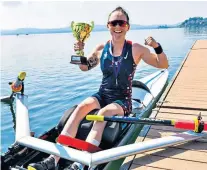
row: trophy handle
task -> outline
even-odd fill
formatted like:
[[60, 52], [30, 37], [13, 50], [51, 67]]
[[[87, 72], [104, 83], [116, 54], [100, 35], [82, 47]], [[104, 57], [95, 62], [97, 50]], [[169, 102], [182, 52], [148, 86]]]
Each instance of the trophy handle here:
[[78, 34], [77, 33], [75, 29], [74, 30], [74, 26], [75, 22], [73, 20], [71, 23], [71, 29], [74, 36], [78, 41], [80, 39], [80, 35]]
[[88, 38], [90, 36], [90, 32], [93, 30], [94, 26], [94, 21], [91, 21], [91, 24], [89, 28], [89, 35], [88, 33], [86, 38]]
[[71, 28], [72, 32], [74, 32], [73, 28], [74, 22], [73, 20], [71, 23]]
[[91, 21], [90, 33], [92, 31], [94, 27], [94, 21]]

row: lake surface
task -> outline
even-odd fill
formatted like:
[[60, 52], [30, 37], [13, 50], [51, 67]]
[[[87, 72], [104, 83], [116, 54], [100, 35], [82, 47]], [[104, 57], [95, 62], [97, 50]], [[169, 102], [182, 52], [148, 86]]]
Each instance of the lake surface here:
[[[56, 125], [65, 110], [76, 104], [80, 103], [84, 99], [98, 91], [102, 76], [99, 65], [94, 69], [87, 72], [83, 72], [79, 70], [78, 66], [70, 64], [70, 57], [73, 53], [73, 47], [74, 39], [71, 33], [69, 34], [52, 34], [9, 36], [1, 36], [1, 45], [2, 49], [1, 54], [1, 96], [6, 95], [10, 95], [11, 91], [8, 82], [16, 80], [17, 75], [21, 71], [27, 71], [27, 76], [25, 80], [25, 93], [29, 96], [28, 100], [30, 123], [31, 131], [35, 131], [35, 136], [38, 136]], [[187, 30], [180, 28], [174, 29], [163, 29], [141, 30], [131, 30], [127, 35], [127, 39], [144, 45], [144, 39], [148, 36], [152, 36], [158, 41], [159, 41], [168, 57], [170, 68], [169, 66], [170, 79], [172, 78], [195, 41], [199, 39], [207, 39], [207, 30]], [[1, 153], [6, 152], [8, 147], [15, 141], [15, 114], [11, 109], [15, 110], [15, 106], [11, 106], [7, 104], [1, 103]], [[87, 54], [99, 43], [105, 42], [111, 38], [109, 32], [92, 32], [90, 38], [86, 41], [85, 50], [85, 54]], [[135, 77], [136, 80], [156, 71], [156, 69], [142, 62], [138, 65]]]

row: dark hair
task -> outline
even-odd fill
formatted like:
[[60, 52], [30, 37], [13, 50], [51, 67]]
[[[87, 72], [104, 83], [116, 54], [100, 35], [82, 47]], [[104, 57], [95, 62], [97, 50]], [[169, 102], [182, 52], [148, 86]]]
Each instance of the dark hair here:
[[120, 7], [118, 7], [111, 12], [108, 17], [108, 22], [109, 20], [109, 19], [112, 13], [118, 11], [122, 12], [126, 17], [127, 19], [128, 24], [129, 22], [129, 18], [128, 14], [123, 8], [119, 6]]

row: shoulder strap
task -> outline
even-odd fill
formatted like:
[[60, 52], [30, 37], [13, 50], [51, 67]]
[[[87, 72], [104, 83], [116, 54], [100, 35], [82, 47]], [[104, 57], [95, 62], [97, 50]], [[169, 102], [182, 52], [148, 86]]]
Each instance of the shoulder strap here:
[[127, 43], [131, 45], [132, 45], [132, 41], [128, 40], [127, 39]]

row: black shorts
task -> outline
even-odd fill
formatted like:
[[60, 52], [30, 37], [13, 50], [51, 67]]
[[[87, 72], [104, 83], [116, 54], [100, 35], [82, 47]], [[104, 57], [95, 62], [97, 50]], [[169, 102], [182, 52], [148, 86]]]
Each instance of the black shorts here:
[[128, 116], [131, 113], [132, 109], [132, 104], [131, 99], [126, 98], [128, 99], [114, 100], [108, 99], [105, 97], [99, 92], [97, 94], [96, 92], [93, 96], [92, 94], [92, 97], [95, 97], [98, 101], [100, 105], [101, 108], [105, 107], [107, 105], [112, 103], [116, 103], [120, 105], [123, 109], [124, 113], [124, 116]]

